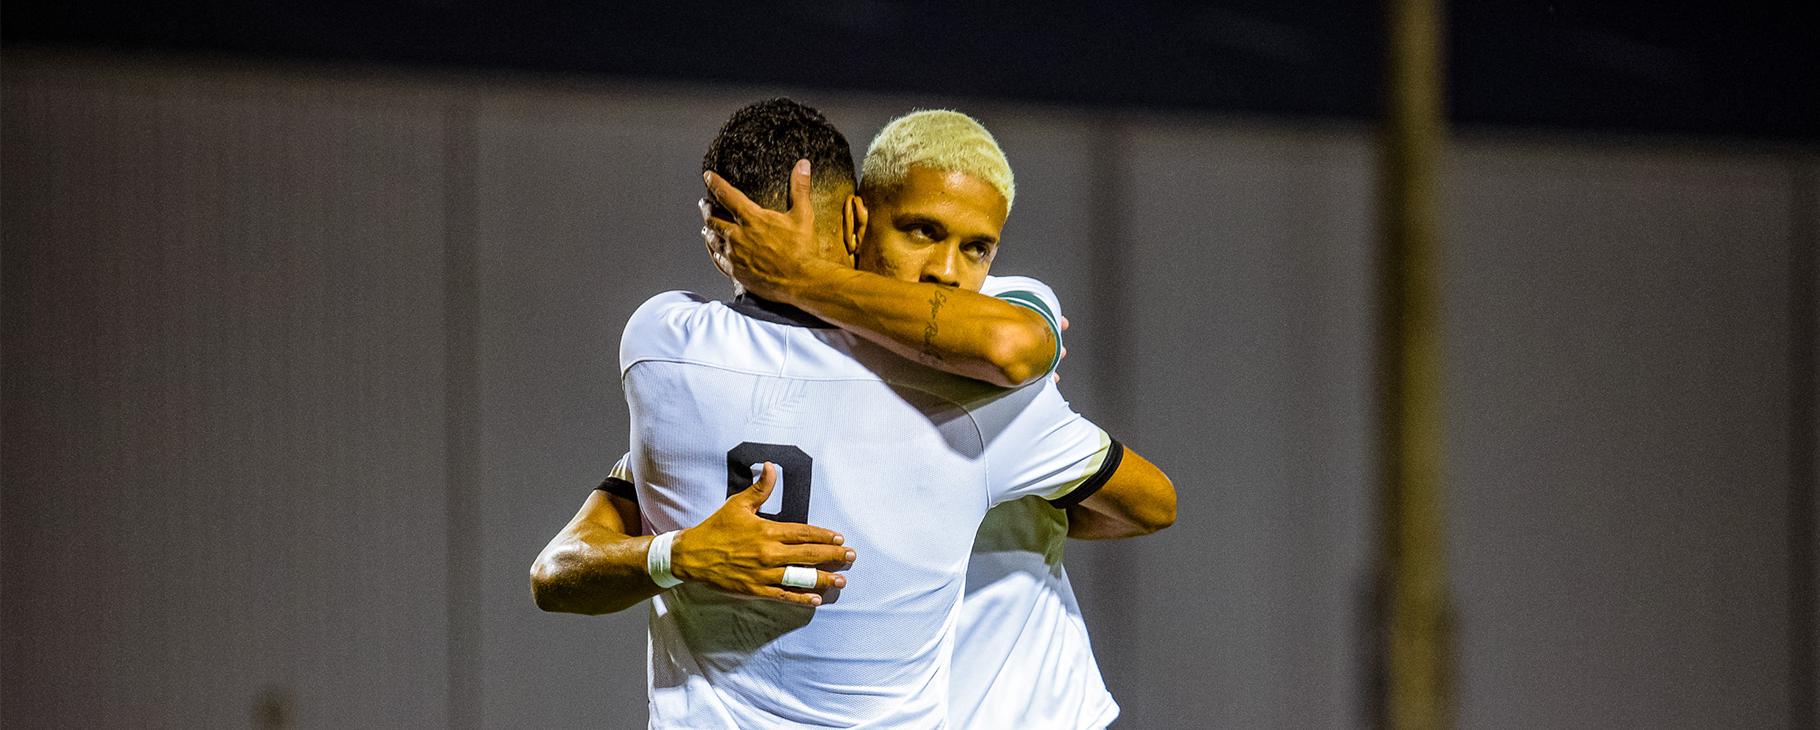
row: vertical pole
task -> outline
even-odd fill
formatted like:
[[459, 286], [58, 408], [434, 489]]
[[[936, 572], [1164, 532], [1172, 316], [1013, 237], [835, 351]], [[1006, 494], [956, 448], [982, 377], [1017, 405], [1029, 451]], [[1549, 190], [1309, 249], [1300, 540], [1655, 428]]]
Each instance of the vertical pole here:
[[1388, 730], [1438, 730], [1451, 727], [1450, 671], [1451, 667], [1450, 617], [1446, 594], [1440, 469], [1441, 463], [1438, 232], [1436, 169], [1445, 130], [1442, 97], [1440, 0], [1388, 0], [1388, 93], [1382, 143], [1379, 369], [1380, 456], [1378, 589], [1380, 612], [1377, 630], [1382, 688], [1379, 725]]
[[1790, 240], [1790, 358], [1789, 423], [1790, 445], [1789, 550], [1790, 676], [1791, 730], [1815, 730], [1820, 727], [1820, 685], [1816, 677], [1817, 641], [1818, 580], [1816, 542], [1817, 506], [1816, 501], [1816, 394], [1816, 335], [1820, 335], [1816, 296], [1816, 247], [1820, 245], [1820, 209], [1820, 180], [1816, 180], [1816, 163], [1813, 157], [1796, 156], [1793, 167], [1793, 215]]
[[445, 321], [446, 372], [445, 415], [447, 494], [449, 716], [447, 726], [453, 730], [478, 730], [482, 727], [481, 612], [480, 498], [478, 329], [479, 325], [476, 203], [477, 115], [472, 97], [458, 91], [445, 113]]

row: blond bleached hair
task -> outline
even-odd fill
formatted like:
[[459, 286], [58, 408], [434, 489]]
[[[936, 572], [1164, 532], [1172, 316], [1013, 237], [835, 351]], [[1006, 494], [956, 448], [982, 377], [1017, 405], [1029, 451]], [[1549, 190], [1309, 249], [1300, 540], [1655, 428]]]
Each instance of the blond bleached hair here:
[[1002, 150], [990, 132], [976, 120], [965, 114], [950, 110], [922, 110], [909, 113], [890, 122], [871, 141], [863, 161], [860, 185], [863, 197], [868, 192], [889, 195], [902, 185], [913, 165], [944, 172], [958, 172], [973, 176], [987, 183], [1005, 198], [1008, 211], [1015, 198], [1015, 185], [1012, 170]]

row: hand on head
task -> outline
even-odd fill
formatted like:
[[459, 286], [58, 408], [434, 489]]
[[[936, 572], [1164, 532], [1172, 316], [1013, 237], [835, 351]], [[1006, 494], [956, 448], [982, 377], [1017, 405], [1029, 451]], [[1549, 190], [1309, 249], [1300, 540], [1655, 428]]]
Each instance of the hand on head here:
[[851, 252], [837, 242], [824, 241], [817, 231], [809, 160], [798, 160], [790, 176], [789, 211], [773, 211], [760, 206], [714, 172], [703, 173], [711, 197], [700, 202], [704, 223], [701, 234], [718, 268], [759, 297], [783, 301], [787, 298], [787, 289], [837, 268], [851, 269]]

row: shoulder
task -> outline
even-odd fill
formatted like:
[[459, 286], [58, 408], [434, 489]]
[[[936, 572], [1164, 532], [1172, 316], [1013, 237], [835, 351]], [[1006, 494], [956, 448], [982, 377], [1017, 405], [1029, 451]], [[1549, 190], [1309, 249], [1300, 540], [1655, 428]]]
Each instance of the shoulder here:
[[1007, 292], [1021, 291], [1039, 294], [1051, 298], [1055, 296], [1050, 287], [1039, 280], [1032, 277], [1020, 276], [987, 276], [980, 292], [992, 296], [998, 296]]
[[1061, 309], [1058, 298], [1050, 287], [1035, 278], [1020, 276], [988, 276], [981, 289], [981, 293], [1035, 310], [1053, 323], [1061, 316]]
[[646, 300], [632, 315], [629, 324], [657, 320], [698, 309], [715, 306], [719, 303], [693, 292], [678, 290], [672, 290], [655, 295]]
[[684, 291], [670, 291], [653, 296], [641, 305], [628, 320], [622, 335], [620, 351], [620, 366], [622, 372], [639, 361], [680, 356], [687, 343], [691, 325], [720, 305], [695, 293]]

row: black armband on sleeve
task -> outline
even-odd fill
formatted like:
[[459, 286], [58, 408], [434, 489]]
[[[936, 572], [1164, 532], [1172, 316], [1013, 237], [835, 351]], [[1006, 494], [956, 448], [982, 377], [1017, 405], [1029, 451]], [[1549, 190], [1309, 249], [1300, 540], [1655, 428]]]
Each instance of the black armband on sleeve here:
[[616, 477], [608, 477], [594, 489], [637, 503], [638, 499], [634, 485], [630, 482]]
[[1102, 488], [1120, 466], [1124, 450], [1123, 444], [1109, 437], [1110, 443], [1106, 457], [1100, 468], [1072, 491], [1058, 499], [1048, 500], [1051, 505], [1059, 509], [1066, 509], [1080, 503]]

